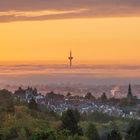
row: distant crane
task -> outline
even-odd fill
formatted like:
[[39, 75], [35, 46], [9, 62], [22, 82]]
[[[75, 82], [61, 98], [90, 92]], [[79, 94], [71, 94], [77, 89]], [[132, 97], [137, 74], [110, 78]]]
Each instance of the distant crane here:
[[73, 58], [72, 55], [72, 51], [70, 49], [70, 56], [68, 58], [70, 62], [70, 69], [72, 66], [72, 62]]

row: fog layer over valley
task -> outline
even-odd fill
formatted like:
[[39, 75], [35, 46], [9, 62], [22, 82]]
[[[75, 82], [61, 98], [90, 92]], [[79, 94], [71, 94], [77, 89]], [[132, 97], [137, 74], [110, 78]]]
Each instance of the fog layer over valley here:
[[57, 93], [66, 94], [70, 92], [75, 95], [84, 95], [88, 92], [90, 92], [97, 97], [101, 95], [103, 92], [107, 92], [108, 97], [119, 97], [117, 98], [125, 97], [127, 93], [128, 86], [129, 82], [133, 84], [133, 94], [138, 96], [139, 98], [140, 88], [140, 72], [139, 74], [140, 69], [140, 65], [76, 65], [71, 68], [70, 69], [68, 65], [33, 65], [26, 64], [22, 65], [1, 65], [0, 68], [0, 88], [5, 88], [14, 91], [20, 86], [24, 88], [28, 87], [26, 86], [31, 86], [37, 88], [41, 93], [45, 94], [48, 92], [53, 91]]

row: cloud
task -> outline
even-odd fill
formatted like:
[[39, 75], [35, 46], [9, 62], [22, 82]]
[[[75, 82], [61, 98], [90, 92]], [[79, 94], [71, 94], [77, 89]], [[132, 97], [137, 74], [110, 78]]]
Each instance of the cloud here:
[[97, 17], [103, 17], [124, 16], [140, 16], [140, 0], [1, 0], [0, 3], [0, 22], [4, 22], [28, 20], [42, 20], [57, 19], [72, 18], [76, 18]]
[[85, 65], [78, 65], [74, 66], [70, 71], [68, 65], [37, 65], [23, 64], [18, 64], [16, 65], [0, 65], [0, 87], [2, 86], [1, 82], [2, 83], [18, 85], [22, 84], [27, 85], [39, 84], [54, 83], [71, 83], [76, 84], [74, 83], [93, 84], [97, 85], [100, 84], [126, 84], [130, 81], [133, 83], [139, 84], [140, 82], [140, 65]]
[[68, 83], [66, 82], [75, 83], [83, 83], [88, 84], [86, 83], [93, 84], [98, 84], [100, 83], [105, 84], [110, 83], [108, 84], [113, 84], [117, 82], [119, 84], [124, 83], [128, 83], [130, 80], [133, 84], [134, 83], [140, 84], [140, 72], [139, 74], [140, 69], [140, 65], [76, 65], [70, 70], [68, 66], [66, 65], [43, 65], [45, 64], [37, 65], [38, 64], [34, 65], [27, 64], [21, 65], [23, 64], [18, 64], [16, 65], [0, 65], [0, 83], [17, 84], [25, 84], [29, 85], [30, 84], [36, 84], [57, 83]]
[[0, 65], [0, 76], [4, 75], [11, 76], [32, 75], [36, 75], [40, 74], [49, 75], [60, 75], [65, 76], [63, 75], [70, 76], [81, 76], [98, 77], [136, 77], [140, 77], [140, 72], [139, 74], [140, 69], [140, 65], [78, 65], [74, 66], [72, 70], [70, 71], [69, 72], [69, 67], [66, 65]]

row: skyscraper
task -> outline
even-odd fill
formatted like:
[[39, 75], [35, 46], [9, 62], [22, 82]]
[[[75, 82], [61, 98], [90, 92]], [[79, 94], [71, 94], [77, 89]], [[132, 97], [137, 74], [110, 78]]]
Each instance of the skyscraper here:
[[70, 67], [72, 67], [72, 61], [73, 59], [71, 49], [70, 52], [70, 56], [68, 58], [70, 62]]

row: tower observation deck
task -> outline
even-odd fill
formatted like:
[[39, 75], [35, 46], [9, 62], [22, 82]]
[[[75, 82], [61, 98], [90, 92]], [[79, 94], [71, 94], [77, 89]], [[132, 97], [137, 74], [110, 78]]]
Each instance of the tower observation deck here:
[[70, 49], [70, 56], [68, 58], [70, 62], [70, 67], [72, 67], [72, 59], [73, 61], [72, 52]]

